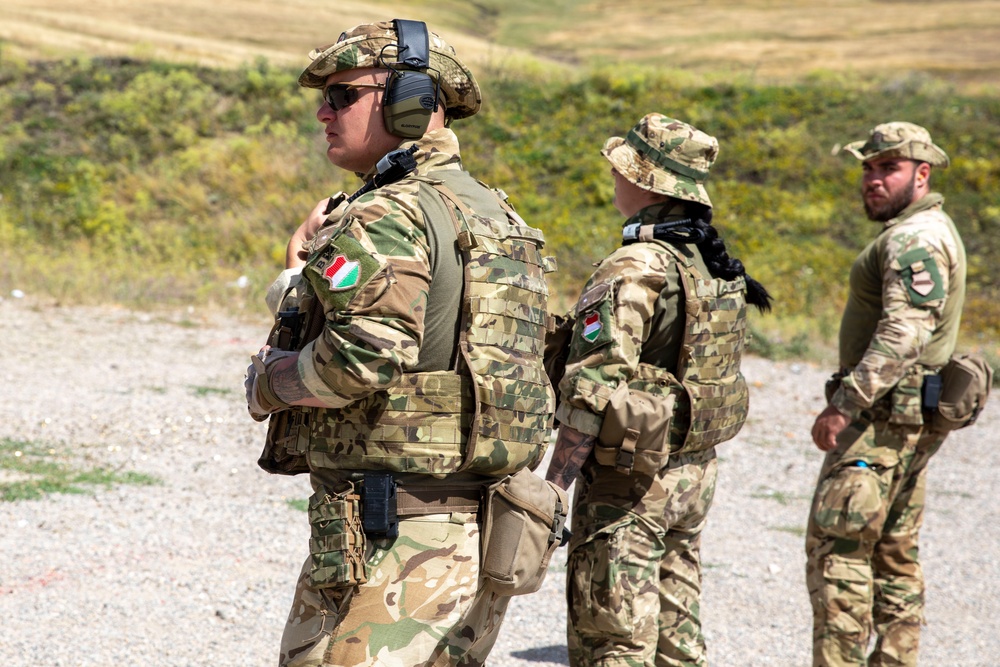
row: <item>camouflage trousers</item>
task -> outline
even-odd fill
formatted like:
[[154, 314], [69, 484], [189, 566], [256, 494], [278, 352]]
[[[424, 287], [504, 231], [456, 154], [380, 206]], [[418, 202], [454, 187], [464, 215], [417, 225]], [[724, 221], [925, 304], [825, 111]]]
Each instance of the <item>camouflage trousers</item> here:
[[369, 540], [367, 552], [369, 568], [368, 582], [355, 587], [316, 590], [310, 583], [308, 558], [301, 572], [281, 643], [280, 667], [334, 666], [425, 667], [476, 667], [483, 665], [495, 642], [509, 600], [486, 592], [480, 585], [479, 528], [474, 514], [452, 513], [409, 518], [400, 521], [398, 538]]
[[[806, 578], [813, 609], [813, 666], [916, 666], [924, 603], [924, 583], [918, 557], [918, 536], [924, 512], [927, 464], [945, 437], [920, 426], [891, 425], [882, 420], [871, 424], [853, 423], [838, 436], [837, 447], [825, 457], [810, 514], [806, 542], [807, 561]], [[867, 655], [873, 630], [877, 637], [873, 652]]]
[[573, 537], [569, 546], [567, 585], [569, 612], [568, 647], [572, 666], [633, 667], [702, 666], [708, 664], [699, 615], [701, 583], [700, 537], [714, 493], [718, 466], [714, 450], [672, 457], [668, 466], [655, 475], [621, 474], [590, 459], [579, 478], [573, 513]]

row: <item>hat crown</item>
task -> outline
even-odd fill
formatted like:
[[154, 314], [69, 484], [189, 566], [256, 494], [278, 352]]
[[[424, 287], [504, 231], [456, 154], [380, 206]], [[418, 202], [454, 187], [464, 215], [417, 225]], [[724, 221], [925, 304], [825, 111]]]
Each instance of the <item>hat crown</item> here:
[[626, 142], [657, 168], [674, 172], [690, 178], [697, 182], [703, 182], [707, 179], [710, 168], [718, 156], [719, 146], [715, 138], [688, 124], [661, 114], [649, 114], [640, 120], [629, 133]]
[[[303, 87], [324, 88], [328, 76], [341, 71], [364, 68], [384, 68], [396, 61], [398, 37], [392, 20], [358, 25], [343, 32], [335, 43], [313, 49], [309, 54], [311, 63], [300, 75], [298, 81]], [[480, 88], [473, 74], [458, 57], [454, 48], [438, 35], [428, 30], [430, 61], [427, 73], [439, 83], [447, 115], [452, 119], [471, 116], [478, 112], [482, 102]]]
[[943, 150], [934, 144], [930, 134], [924, 127], [912, 123], [900, 121], [894, 121], [877, 125], [871, 131], [868, 139], [849, 143], [843, 149], [863, 161], [885, 157], [911, 159], [925, 162], [937, 166], [948, 166], [949, 158]]

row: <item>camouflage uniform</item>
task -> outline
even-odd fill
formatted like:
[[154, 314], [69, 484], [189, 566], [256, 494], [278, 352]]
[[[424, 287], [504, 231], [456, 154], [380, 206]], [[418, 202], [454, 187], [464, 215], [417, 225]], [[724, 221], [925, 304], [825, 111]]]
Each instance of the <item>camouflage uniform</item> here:
[[[310, 555], [302, 569], [281, 644], [281, 667], [317, 665], [482, 666], [494, 643], [509, 600], [485, 589], [480, 574], [479, 508], [484, 484], [538, 462], [551, 427], [554, 396], [542, 369], [541, 350], [546, 319], [546, 295], [540, 232], [524, 225], [502, 195], [473, 180], [462, 168], [456, 135], [442, 127], [400, 147], [415, 147], [416, 170], [397, 182], [380, 187], [335, 210], [313, 238], [301, 277], [284, 275], [268, 296], [284, 293], [277, 312], [304, 313], [321, 327], [299, 347], [298, 368], [303, 385], [328, 408], [291, 408], [273, 415], [263, 462], [292, 461], [278, 473], [308, 469], [315, 493], [310, 500]], [[397, 41], [391, 23], [360, 26], [345, 33], [337, 44], [312, 52], [313, 64], [299, 77], [302, 85], [322, 88], [330, 72], [378, 65], [378, 55]], [[448, 45], [431, 34], [431, 65], [440, 75], [449, 118], [472, 115], [479, 107], [479, 87]], [[399, 485], [398, 537], [383, 536], [365, 526], [363, 497], [373, 471], [386, 473]], [[477, 349], [509, 345], [511, 350], [484, 363]], [[403, 507], [403, 492], [417, 505]], [[495, 281], [511, 283], [492, 291]]]
[[[924, 508], [927, 464], [945, 438], [929, 428], [921, 408], [921, 389], [925, 375], [935, 373], [954, 352], [965, 289], [965, 250], [952, 220], [942, 211], [943, 197], [930, 192], [889, 221], [857, 258], [850, 273], [850, 289], [840, 331], [840, 361], [842, 368], [828, 386], [829, 402], [852, 421], [838, 436], [836, 447], [825, 457], [812, 506], [807, 533], [807, 581], [814, 613], [814, 665], [916, 665], [920, 626], [923, 617], [924, 585], [918, 557], [918, 535]], [[948, 160], [923, 128], [906, 123], [888, 123], [873, 128], [871, 140], [852, 143], [845, 148], [859, 159], [902, 157], [944, 166]], [[872, 629], [878, 636], [873, 654], [866, 656]]]
[[[640, 472], [602, 464], [596, 454], [586, 461], [577, 480], [567, 578], [570, 664], [578, 666], [706, 665], [705, 644], [699, 616], [701, 582], [700, 537], [713, 498], [717, 473], [714, 443], [733, 436], [745, 420], [747, 405], [746, 388], [738, 369], [745, 328], [744, 284], [712, 279], [696, 245], [646, 239], [655, 224], [685, 219], [683, 200], [711, 205], [703, 183], [718, 148], [715, 139], [683, 123], [653, 113], [641, 120], [625, 138], [609, 138], [603, 152], [618, 172], [635, 185], [676, 199], [643, 208], [625, 223], [623, 235], [637, 234], [638, 238], [600, 262], [579, 300], [557, 415], [560, 422], [595, 438], [602, 432], [613, 390], [621, 383], [670, 396], [672, 414], [661, 464]], [[713, 314], [726, 323], [731, 353], [720, 365], [730, 367], [725, 390], [715, 396], [731, 398], [721, 419], [715, 414], [707, 420], [703, 401], [693, 399], [693, 381], [711, 362], [719, 338], [707, 329], [690, 337], [695, 320], [710, 321]], [[729, 286], [732, 301], [704, 302], [694, 295], [694, 282]], [[694, 433], [724, 422], [724, 428], [700, 446], [693, 446]], [[726, 311], [712, 312], [716, 303]]]

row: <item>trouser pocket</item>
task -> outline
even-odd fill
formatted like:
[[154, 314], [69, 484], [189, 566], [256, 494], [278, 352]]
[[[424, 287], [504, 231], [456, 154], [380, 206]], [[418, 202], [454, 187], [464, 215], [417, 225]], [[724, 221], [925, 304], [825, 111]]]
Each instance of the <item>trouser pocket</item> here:
[[633, 614], [633, 578], [629, 571], [628, 531], [631, 523], [627, 518], [596, 530], [573, 549], [569, 556], [567, 566], [569, 574], [568, 591], [569, 614], [574, 630], [584, 636], [631, 637], [634, 625]]
[[349, 482], [344, 482], [342, 487], [335, 489], [320, 487], [309, 500], [308, 514], [311, 532], [310, 545], [310, 557], [311, 561], [310, 580], [315, 588], [350, 586], [367, 582], [367, 570], [365, 560], [365, 540], [360, 513], [360, 497]]

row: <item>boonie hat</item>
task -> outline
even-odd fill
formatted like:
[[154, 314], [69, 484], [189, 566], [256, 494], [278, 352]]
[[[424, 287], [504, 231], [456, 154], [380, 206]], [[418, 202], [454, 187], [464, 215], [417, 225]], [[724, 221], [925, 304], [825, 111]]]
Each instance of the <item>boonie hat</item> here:
[[[322, 89], [329, 75], [340, 71], [363, 68], [385, 68], [387, 63], [395, 62], [397, 51], [397, 36], [392, 21], [385, 21], [372, 24], [362, 24], [345, 31], [334, 44], [316, 48], [308, 54], [312, 62], [299, 76], [298, 83], [304, 87]], [[482, 101], [480, 88], [472, 73], [457, 56], [454, 48], [433, 32], [429, 32], [430, 67], [426, 73], [439, 82], [447, 118], [454, 119], [469, 117], [478, 112]]]
[[645, 115], [624, 137], [611, 137], [605, 143], [601, 152], [619, 173], [636, 186], [652, 192], [712, 206], [704, 184], [709, 175], [709, 170], [718, 155], [719, 145], [715, 138], [688, 124], [657, 113]]
[[878, 125], [872, 129], [868, 139], [848, 143], [843, 149], [863, 161], [884, 157], [897, 157], [925, 162], [935, 166], [948, 167], [949, 159], [944, 150], [934, 144], [928, 131], [923, 127], [907, 122], [889, 122]]

